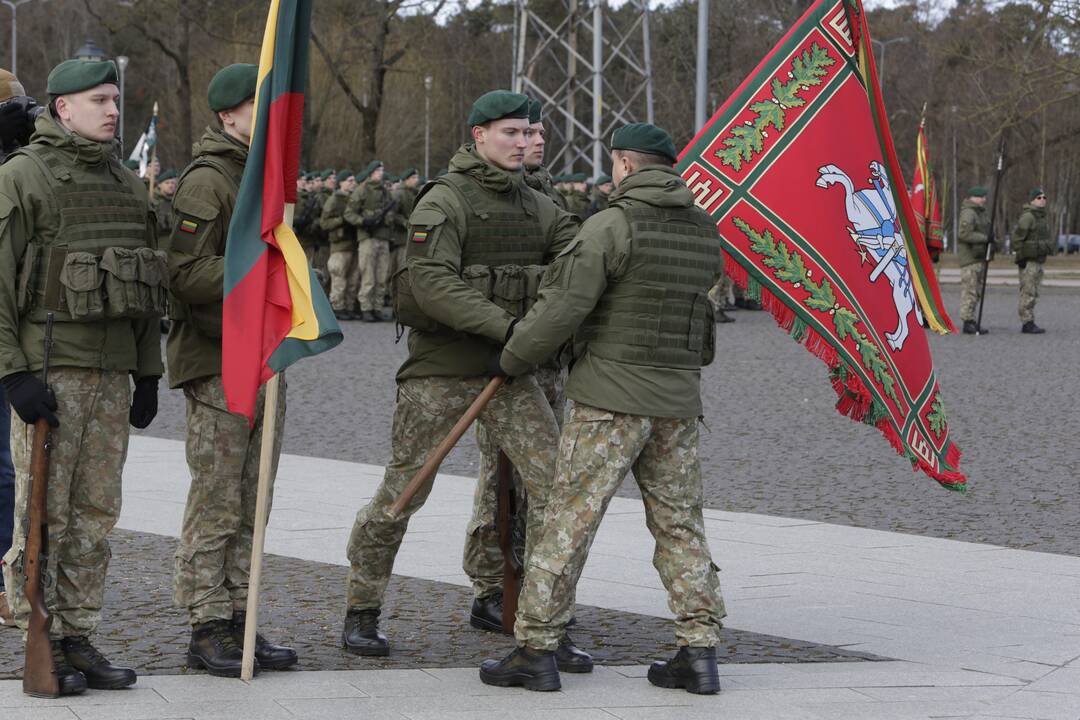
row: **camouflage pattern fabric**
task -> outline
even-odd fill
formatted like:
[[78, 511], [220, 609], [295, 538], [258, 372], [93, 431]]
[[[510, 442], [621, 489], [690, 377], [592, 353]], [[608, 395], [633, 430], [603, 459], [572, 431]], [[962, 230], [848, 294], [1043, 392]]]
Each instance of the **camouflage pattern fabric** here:
[[983, 276], [986, 266], [984, 262], [979, 262], [961, 267], [961, 300], [960, 317], [962, 321], [974, 321], [977, 308], [981, 295]]
[[[431, 451], [444, 437], [488, 382], [486, 378], [425, 377], [408, 379], [399, 383], [392, 429], [392, 458], [386, 469], [383, 480], [369, 504], [357, 513], [347, 550], [351, 566], [348, 584], [348, 606], [355, 609], [379, 608], [392, 571], [394, 560], [410, 519], [424, 504], [432, 487], [431, 480], [418, 492], [399, 517], [390, 516], [390, 508]], [[555, 465], [558, 431], [554, 415], [534, 377], [526, 375], [499, 389], [477, 420], [506, 453], [521, 474], [530, 500], [527, 519], [527, 538], [538, 537]]]
[[[472, 514], [467, 530], [463, 555], [463, 569], [473, 584], [475, 597], [483, 598], [502, 591], [503, 571], [503, 560], [496, 523], [498, 502], [498, 484], [496, 474], [499, 447], [482, 427], [477, 427], [477, 444], [481, 451], [479, 475], [474, 497]], [[536, 369], [534, 376], [553, 411], [557, 424], [561, 429], [565, 410], [565, 398], [563, 394], [564, 372], [561, 368], [547, 366]], [[515, 469], [513, 473], [513, 485], [515, 492], [515, 508], [524, 508], [527, 500], [520, 474]], [[515, 536], [524, 535], [525, 513], [515, 515]]]
[[1019, 305], [1018, 309], [1021, 323], [1034, 322], [1034, 309], [1039, 295], [1039, 291], [1044, 275], [1044, 263], [1028, 260], [1024, 268], [1019, 269], [1019, 279], [1020, 283], [1019, 294]]
[[361, 311], [373, 311], [381, 308], [387, 293], [387, 285], [389, 269], [389, 245], [387, 241], [374, 237], [361, 239], [358, 245], [357, 264], [359, 268], [360, 280], [358, 295], [359, 306]]
[[[255, 426], [250, 428], [246, 417], [228, 412], [220, 375], [185, 383], [184, 389], [187, 405], [187, 460], [192, 477], [184, 515], [180, 542], [175, 556], [174, 599], [178, 606], [188, 610], [192, 625], [216, 619], [230, 619], [234, 610], [244, 610], [247, 600], [263, 422], [265, 387], [260, 389], [255, 412]], [[281, 449], [281, 436], [286, 406], [286, 383], [282, 376], [277, 407], [269, 505]]]
[[716, 646], [725, 613], [716, 567], [712, 562], [704, 530], [696, 418], [663, 418], [615, 413], [576, 403], [562, 434], [556, 475], [543, 526], [543, 535], [532, 548], [514, 627], [518, 644], [536, 649], [555, 650], [573, 613], [574, 591], [607, 506], [628, 472], [633, 471], [643, 498], [647, 525], [655, 540], [653, 562], [668, 593], [669, 606], [675, 616], [675, 628], [678, 645]]
[[360, 266], [357, 262], [357, 253], [353, 251], [349, 252], [339, 251], [330, 253], [327, 268], [330, 279], [330, 289], [329, 298], [332, 309], [339, 312], [346, 311], [352, 311], [355, 307], [360, 278]]
[[734, 302], [734, 296], [733, 292], [734, 284], [731, 278], [725, 273], [721, 273], [717, 281], [708, 292], [708, 297], [715, 310], [720, 310], [730, 303]]
[[[50, 371], [49, 383], [57, 398], [60, 427], [53, 429], [47, 500], [49, 531], [49, 553], [45, 584], [46, 603], [52, 614], [51, 637], [90, 636], [100, 623], [105, 580], [111, 553], [107, 537], [117, 521], [121, 508], [121, 475], [127, 452], [129, 432], [130, 384], [129, 373], [78, 368], [57, 368]], [[33, 427], [12, 416], [10, 443], [16, 474], [15, 534], [13, 545], [4, 558], [4, 577], [9, 601], [19, 627], [25, 631], [30, 609], [22, 590], [24, 579], [17, 571], [25, 544], [23, 525], [28, 502], [30, 458], [33, 439]]]

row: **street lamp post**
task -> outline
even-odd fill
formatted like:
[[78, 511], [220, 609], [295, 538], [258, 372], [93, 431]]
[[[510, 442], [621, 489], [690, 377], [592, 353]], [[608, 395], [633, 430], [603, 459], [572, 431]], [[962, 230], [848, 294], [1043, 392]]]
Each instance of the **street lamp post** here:
[[28, 0], [2, 0], [3, 4], [10, 8], [12, 16], [11, 43], [11, 52], [12, 56], [11, 63], [11, 73], [17, 76], [17, 15], [16, 11], [17, 7], [30, 1]]
[[129, 57], [122, 55], [116, 57], [119, 76], [119, 136], [121, 148], [121, 157], [124, 153], [125, 122], [125, 72], [129, 62]]
[[430, 76], [425, 76], [423, 81], [425, 93], [425, 139], [424, 162], [424, 174], [425, 180], [430, 177], [430, 93], [433, 83], [433, 78]]
[[887, 46], [893, 43], [906, 42], [910, 39], [903, 36], [884, 41], [871, 38], [871, 42], [880, 47], [879, 80], [879, 84], [881, 85], [882, 93], [884, 93], [885, 67], [886, 51]]

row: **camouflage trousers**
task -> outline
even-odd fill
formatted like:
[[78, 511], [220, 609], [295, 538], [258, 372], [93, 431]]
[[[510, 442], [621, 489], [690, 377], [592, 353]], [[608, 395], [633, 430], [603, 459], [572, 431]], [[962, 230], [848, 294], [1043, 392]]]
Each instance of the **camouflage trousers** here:
[[[49, 382], [57, 398], [59, 427], [52, 430], [47, 500], [49, 554], [45, 580], [45, 601], [52, 614], [52, 637], [91, 635], [100, 623], [105, 581], [111, 552], [107, 537], [120, 516], [122, 493], [121, 473], [127, 455], [129, 432], [130, 382], [128, 373], [78, 368], [58, 368], [50, 371]], [[12, 547], [5, 556], [4, 576], [8, 597], [19, 627], [25, 630], [30, 610], [23, 592], [24, 578], [17, 572], [25, 544], [23, 525], [29, 498], [29, 471], [34, 429], [12, 415], [10, 443], [16, 473], [15, 534]]]
[[674, 614], [677, 644], [706, 647], [717, 645], [725, 613], [716, 568], [707, 545], [702, 511], [703, 495], [698, 456], [697, 420], [651, 417], [615, 413], [576, 403], [562, 432], [556, 475], [543, 524], [543, 533], [531, 550], [516, 619], [515, 633], [518, 644], [536, 649], [555, 650], [574, 611], [575, 589], [605, 511], [627, 473], [633, 471], [644, 501], [646, 523], [655, 541], [653, 562], [668, 593], [669, 607]]
[[715, 309], [721, 309], [725, 306], [734, 302], [734, 294], [733, 292], [734, 284], [732, 280], [726, 273], [722, 273], [720, 277], [712, 288], [708, 292], [708, 297]]
[[[349, 608], [364, 609], [380, 607], [396, 556], [410, 519], [424, 505], [434, 482], [430, 480], [396, 518], [389, 513], [391, 506], [430, 453], [444, 437], [488, 382], [486, 378], [460, 378], [430, 377], [409, 379], [399, 383], [392, 430], [392, 458], [386, 469], [383, 480], [369, 504], [357, 513], [347, 549], [350, 566], [347, 595]], [[499, 389], [477, 420], [505, 452], [522, 476], [529, 498], [526, 537], [538, 537], [546, 500], [554, 472], [558, 433], [554, 415], [535, 378], [530, 375], [521, 377]]]
[[332, 309], [339, 312], [346, 311], [352, 311], [355, 307], [360, 278], [360, 267], [357, 261], [357, 254], [353, 251], [335, 251], [330, 254], [327, 264], [327, 269], [330, 279], [330, 289], [329, 298]]
[[388, 241], [370, 237], [360, 241], [358, 247], [358, 262], [360, 277], [358, 296], [360, 311], [370, 311], [380, 309], [383, 305], [387, 292], [387, 284], [389, 276], [389, 246]]
[[960, 319], [964, 321], [974, 321], [983, 286], [983, 276], [985, 272], [986, 264], [982, 262], [978, 262], [961, 267], [961, 296]]
[[[482, 426], [477, 428], [477, 444], [481, 451], [479, 475], [474, 497], [472, 514], [467, 530], [463, 555], [463, 569], [473, 584], [475, 597], [482, 598], [502, 591], [503, 575], [503, 558], [496, 524], [498, 492], [496, 472], [499, 447]], [[564, 374], [562, 368], [542, 367], [537, 369], [534, 375], [555, 416], [556, 423], [561, 427], [565, 408], [563, 390]], [[514, 469], [515, 508], [523, 508], [528, 501], [520, 474]], [[515, 536], [524, 535], [524, 512], [515, 515]]]
[[1039, 295], [1039, 291], [1044, 275], [1044, 264], [1028, 260], [1024, 268], [1019, 269], [1019, 303], [1018, 310], [1020, 319], [1022, 323], [1034, 322], [1034, 309]]
[[[234, 610], [245, 610], [248, 591], [263, 422], [265, 388], [260, 389], [255, 412], [255, 426], [250, 427], [246, 418], [228, 411], [220, 375], [188, 382], [183, 386], [187, 407], [186, 456], [192, 478], [187, 499], [179, 545], [175, 555], [174, 600], [178, 606], [187, 609], [191, 624], [230, 618]], [[286, 405], [286, 383], [282, 376], [276, 414], [270, 503], [281, 447], [281, 435]]]

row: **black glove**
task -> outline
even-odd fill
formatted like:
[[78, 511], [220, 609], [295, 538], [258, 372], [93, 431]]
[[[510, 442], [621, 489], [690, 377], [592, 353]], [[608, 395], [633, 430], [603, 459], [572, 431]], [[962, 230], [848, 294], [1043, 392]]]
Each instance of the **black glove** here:
[[25, 96], [17, 96], [0, 104], [0, 141], [6, 147], [14, 147], [27, 145], [34, 129], [34, 119], [38, 113], [34, 112], [37, 107], [36, 101], [32, 98]]
[[1025, 260], [1018, 260], [1017, 263], [1016, 263], [1021, 270], [1026, 268], [1027, 262], [1026, 258]]
[[148, 427], [155, 417], [158, 409], [158, 390], [159, 376], [149, 376], [138, 379], [135, 384], [135, 389], [129, 415], [129, 422], [134, 428], [143, 429]]
[[40, 418], [46, 419], [51, 427], [59, 427], [59, 421], [55, 413], [58, 406], [54, 395], [50, 389], [44, 385], [38, 376], [26, 371], [11, 374], [0, 380], [11, 405], [24, 422], [32, 425]]
[[501, 377], [506, 378], [505, 383], [508, 385], [512, 383], [514, 378], [507, 373], [502, 367], [500, 362], [501, 356], [501, 352], [495, 352], [489, 361], [486, 373], [487, 377]]

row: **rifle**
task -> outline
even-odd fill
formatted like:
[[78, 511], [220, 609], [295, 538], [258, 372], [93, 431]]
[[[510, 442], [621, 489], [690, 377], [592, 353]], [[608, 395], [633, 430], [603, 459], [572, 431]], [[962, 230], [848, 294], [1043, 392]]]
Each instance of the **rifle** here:
[[997, 166], [991, 201], [991, 209], [990, 222], [987, 237], [987, 245], [984, 259], [979, 300], [979, 306], [976, 323], [976, 335], [982, 335], [981, 323], [990, 261], [994, 251], [995, 239], [995, 228], [997, 211], [1000, 194], [1000, 184], [1004, 171], [1004, 162], [1006, 142], [1005, 137], [1005, 131], [1003, 131], [999, 150]]
[[[47, 482], [49, 467], [49, 454], [52, 446], [50, 425], [46, 419], [38, 417], [34, 426], [30, 473], [29, 511], [24, 526], [26, 540], [23, 557], [24, 595], [31, 608], [26, 639], [23, 675], [23, 692], [31, 696], [49, 698], [59, 697], [59, 688], [49, 635], [52, 618], [45, 601], [43, 580], [48, 558]], [[48, 372], [52, 341], [54, 314], [50, 312], [47, 316], [43, 358], [42, 381], [48, 388]]]
[[498, 532], [499, 544], [503, 559], [503, 583], [502, 628], [505, 635], [513, 635], [523, 568], [514, 551], [514, 540], [513, 527], [515, 514], [514, 510], [513, 465], [504, 452], [499, 449], [496, 469], [497, 489], [497, 506], [496, 525]]

